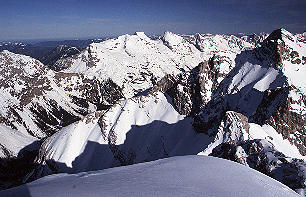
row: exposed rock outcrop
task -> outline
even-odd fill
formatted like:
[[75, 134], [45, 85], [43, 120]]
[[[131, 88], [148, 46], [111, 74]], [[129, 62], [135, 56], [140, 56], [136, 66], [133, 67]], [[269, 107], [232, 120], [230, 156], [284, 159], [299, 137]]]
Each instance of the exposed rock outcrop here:
[[35, 137], [40, 138], [51, 135], [61, 128], [79, 120], [85, 115], [92, 111], [104, 109], [115, 103], [118, 99], [122, 97], [121, 89], [114, 83], [110, 80], [103, 81], [93, 77], [89, 77], [83, 74], [63, 73], [55, 73], [42, 64], [38, 61], [26, 56], [14, 54], [7, 51], [0, 52], [0, 96], [1, 102], [0, 121], [8, 126], [21, 132], [26, 132]]
[[65, 45], [59, 45], [54, 49], [48, 53], [48, 54], [41, 58], [41, 62], [45, 65], [46, 65], [51, 69], [57, 71], [63, 70], [63, 69], [67, 68], [68, 65], [65, 64], [65, 61], [63, 61], [64, 58], [68, 58], [78, 54], [79, 52], [80, 54], [80, 49], [78, 49], [78, 48]]
[[281, 182], [286, 185], [295, 190], [305, 188], [306, 176], [306, 163], [301, 159], [296, 159], [287, 157], [282, 153], [276, 150], [272, 144], [265, 140], [255, 139], [257, 140], [237, 141], [233, 141], [221, 144], [217, 147], [213, 149], [212, 153], [210, 155], [234, 161], [250, 167], [259, 171]]

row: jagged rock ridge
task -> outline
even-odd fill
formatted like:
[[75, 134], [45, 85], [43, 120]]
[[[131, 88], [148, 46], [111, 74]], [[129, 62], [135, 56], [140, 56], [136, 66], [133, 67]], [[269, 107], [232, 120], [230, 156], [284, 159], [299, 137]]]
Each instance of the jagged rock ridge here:
[[212, 153], [210, 155], [234, 161], [250, 167], [259, 171], [283, 183], [293, 189], [297, 190], [305, 188], [306, 171], [306, 166], [305, 162], [301, 159], [296, 159], [287, 157], [282, 153], [276, 150], [273, 145], [265, 140], [259, 139], [254, 140], [242, 141], [235, 142], [235, 141], [224, 143], [213, 149]]
[[[77, 172], [102, 169], [116, 166], [132, 164], [171, 156], [191, 154], [210, 154], [215, 147], [225, 142], [251, 140], [259, 138], [266, 139], [287, 156], [303, 158], [303, 150], [305, 146], [301, 141], [303, 137], [303, 121], [295, 122], [294, 117], [302, 117], [305, 104], [301, 100], [305, 94], [303, 85], [306, 81], [293, 79], [292, 74], [298, 76], [304, 72], [303, 61], [299, 62], [305, 55], [304, 45], [288, 32], [284, 30], [278, 30], [270, 35], [261, 45], [255, 48], [250, 44], [239, 48], [241, 40], [235, 48], [206, 51], [198, 51], [199, 45], [206, 42], [197, 41], [197, 47], [193, 42], [191, 37], [187, 38], [167, 32], [160, 40], [151, 40], [142, 33], [137, 33], [131, 36], [127, 35], [97, 44], [93, 44], [76, 56], [70, 58], [71, 64], [62, 72], [69, 75], [78, 73], [95, 78], [110, 79], [123, 89], [123, 94], [127, 99], [120, 100], [101, 114], [94, 112], [58, 132], [45, 140], [40, 148], [38, 156], [35, 161], [37, 166], [24, 180], [32, 180], [48, 174], [63, 172], [73, 173]], [[285, 125], [280, 121], [290, 121], [298, 131], [291, 131], [287, 139], [283, 139], [286, 130], [275, 125]], [[236, 38], [223, 36], [221, 40], [231, 39]], [[136, 72], [126, 74], [125, 70], [129, 69]], [[139, 65], [147, 59], [147, 66]], [[160, 63], [164, 61], [168, 64], [165, 68]], [[210, 36], [208, 40], [214, 40], [215, 36]], [[288, 111], [297, 115], [288, 115]], [[276, 117], [280, 119], [271, 123]], [[157, 59], [149, 59], [155, 55]], [[288, 110], [282, 110], [286, 105]], [[196, 39], [202, 39], [199, 35]], [[158, 65], [156, 71], [154, 65]]]

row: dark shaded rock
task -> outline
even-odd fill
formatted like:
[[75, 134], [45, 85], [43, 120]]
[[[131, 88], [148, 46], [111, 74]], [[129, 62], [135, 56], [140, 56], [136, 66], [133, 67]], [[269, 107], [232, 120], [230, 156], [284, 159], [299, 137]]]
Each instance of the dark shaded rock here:
[[181, 114], [188, 115], [192, 116], [199, 112], [202, 106], [209, 102], [211, 98], [212, 93], [216, 90], [219, 84], [218, 84], [217, 80], [220, 76], [219, 71], [216, 65], [219, 62], [215, 60], [215, 55], [207, 62], [203, 62], [189, 72], [185, 72], [175, 77], [167, 75], [157, 83], [157, 85], [152, 88], [151, 92], [162, 91], [160, 92], [166, 93], [172, 98], [172, 102], [176, 110]]
[[[18, 155], [19, 156], [11, 156], [9, 152], [7, 155], [7, 158], [0, 158], [0, 190], [9, 188], [17, 186], [23, 184], [23, 180], [26, 175], [31, 172], [34, 166], [34, 161], [36, 157], [38, 154], [38, 149], [40, 145], [40, 142], [33, 142], [35, 143], [31, 144], [27, 147], [23, 148]], [[1, 145], [0, 143], [0, 147], [3, 148]]]
[[79, 53], [80, 53], [80, 49], [78, 49], [78, 48], [65, 45], [59, 45], [47, 54], [41, 58], [41, 62], [46, 65], [51, 69], [57, 71], [63, 70], [64, 69], [68, 67], [60, 61], [61, 59], [71, 57]]
[[303, 160], [286, 157], [284, 154], [276, 150], [272, 144], [265, 140], [255, 139], [257, 140], [251, 140], [236, 142], [230, 142], [221, 144], [215, 148], [213, 150], [210, 156], [214, 156], [234, 161], [250, 167], [259, 171], [279, 181], [293, 189], [296, 190], [296, 189], [305, 188], [306, 178], [306, 164]]

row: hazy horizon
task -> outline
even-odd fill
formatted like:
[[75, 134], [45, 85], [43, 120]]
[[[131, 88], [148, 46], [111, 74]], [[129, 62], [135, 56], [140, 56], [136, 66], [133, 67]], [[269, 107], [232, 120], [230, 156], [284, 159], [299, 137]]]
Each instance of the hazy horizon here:
[[149, 35], [161, 35], [164, 31], [169, 31], [180, 34], [208, 33], [217, 34], [232, 34], [245, 33], [247, 34], [265, 32], [269, 33], [274, 30], [282, 27], [293, 33], [303, 33], [306, 29], [306, 1], [300, 0], [266, 0], [268, 1], [257, 0], [249, 1], [229, 0], [225, 1], [219, 0], [195, 0], [191, 1], [181, 0], [164, 0], [148, 1], [132, 0], [128, 1], [108, 0], [102, 2], [97, 0], [84, 1], [82, 0], [67, 0], [41, 1], [35, 0], [31, 1], [19, 0], [1, 1], [0, 12], [0, 41], [19, 40], [50, 40], [73, 39], [87, 39], [104, 37], [108, 36], [113, 37], [124, 34], [132, 34], [137, 31], [142, 31]]

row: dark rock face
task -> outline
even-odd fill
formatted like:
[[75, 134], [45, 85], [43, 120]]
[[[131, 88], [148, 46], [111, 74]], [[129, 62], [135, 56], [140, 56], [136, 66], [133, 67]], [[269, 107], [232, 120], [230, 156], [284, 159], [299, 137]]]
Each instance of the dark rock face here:
[[272, 90], [268, 90], [264, 92], [263, 98], [261, 102], [258, 106], [256, 111], [255, 114], [250, 117], [250, 121], [262, 125], [266, 122], [279, 107], [283, 106], [288, 98], [289, 91], [288, 87], [284, 88], [277, 88]]
[[264, 93], [263, 99], [257, 109], [256, 113], [250, 117], [250, 122], [254, 122], [260, 125], [267, 124], [271, 125], [278, 133], [282, 134], [283, 138], [288, 140], [296, 146], [297, 146], [301, 154], [304, 155], [306, 154], [306, 146], [305, 135], [306, 131], [304, 127], [305, 125], [305, 121], [302, 115], [291, 110], [291, 105], [297, 102], [304, 102], [302, 101], [294, 101], [288, 97], [289, 90], [292, 90], [292, 87], [288, 87], [284, 88], [280, 88], [273, 90], [269, 90]]
[[301, 64], [303, 59], [305, 58], [304, 56], [300, 56], [297, 51], [293, 51], [295, 50], [289, 46], [288, 46], [286, 42], [292, 42], [294, 43], [296, 38], [291, 34], [285, 30], [283, 29], [278, 29], [274, 31], [263, 41], [263, 42], [262, 46], [264, 50], [263, 52], [271, 57], [274, 62], [278, 63], [274, 65], [280, 68], [284, 65], [282, 64], [284, 60], [290, 61], [293, 64]]
[[306, 174], [305, 172], [306, 168], [306, 163], [302, 160], [287, 157], [282, 153], [276, 150], [272, 144], [265, 140], [258, 140], [251, 140], [245, 141], [224, 143], [215, 148], [210, 155], [234, 161], [250, 167], [263, 173], [279, 181], [293, 189], [305, 188]]
[[[36, 142], [33, 144], [29, 145], [30, 149], [35, 149], [33, 150], [28, 150], [28, 147], [26, 147], [15, 157], [10, 156], [10, 153], [7, 154], [7, 158], [0, 158], [0, 190], [9, 188], [17, 186], [23, 183], [23, 180], [26, 175], [31, 172], [34, 165], [34, 161], [36, 157], [38, 154], [38, 149], [40, 145], [40, 142]], [[1, 145], [0, 143], [0, 147], [3, 148]]]
[[[250, 126], [248, 122], [248, 118], [245, 116], [237, 112], [229, 111], [224, 115], [224, 117], [222, 121], [223, 124], [219, 125], [223, 127], [223, 131], [226, 135], [230, 136], [234, 136], [235, 139], [244, 140], [242, 134], [248, 134]], [[239, 136], [241, 137], [236, 137]]]
[[41, 62], [46, 65], [51, 69], [57, 71], [63, 70], [63, 69], [67, 68], [65, 64], [62, 64], [62, 61], [60, 61], [61, 59], [71, 57], [76, 54], [80, 53], [80, 49], [78, 49], [78, 48], [65, 45], [60, 45], [54, 49], [43, 57], [41, 58]]
[[305, 132], [306, 134], [305, 125], [305, 118], [304, 116], [294, 112], [289, 109], [291, 109], [290, 100], [287, 100], [285, 104], [279, 107], [277, 110], [266, 122], [270, 125], [284, 137], [284, 139], [287, 139], [296, 146], [297, 146], [299, 150], [302, 155], [306, 155], [306, 143]]
[[[263, 97], [263, 99], [256, 112], [250, 119], [256, 123], [261, 124], [269, 124], [286, 139], [297, 146], [301, 154], [304, 155], [306, 154], [305, 127], [305, 119], [301, 113], [297, 113], [292, 110], [292, 105], [298, 105], [300, 106], [305, 105], [305, 101], [304, 96], [298, 88], [292, 85], [288, 84], [286, 78], [286, 83], [284, 87], [278, 89], [266, 91]], [[283, 29], [279, 29], [272, 32], [268, 38], [264, 41], [263, 48], [270, 50], [270, 56], [274, 58], [277, 63], [275, 65], [280, 71], [283, 66], [283, 61], [289, 61], [293, 64], [300, 64], [302, 67], [301, 60], [305, 57], [295, 51], [285, 42], [295, 42], [295, 38], [288, 32]], [[298, 100], [294, 100], [288, 96], [290, 92], [301, 95], [301, 98]]]
[[155, 86], [151, 89], [150, 93], [152, 93], [160, 91], [164, 93], [166, 92], [174, 86], [176, 85], [177, 81], [177, 77], [175, 77], [171, 75], [167, 75], [162, 78], [162, 79], [157, 82]]
[[[292, 110], [292, 105], [297, 105], [301, 106], [305, 105], [303, 99], [304, 97], [300, 90], [289, 83], [287, 78], [282, 71], [283, 61], [291, 61], [301, 56], [293, 51], [286, 42], [294, 39], [290, 34], [281, 29], [273, 32], [262, 44], [262, 46], [250, 51], [244, 51], [236, 57], [236, 66], [219, 85], [211, 99], [194, 117], [194, 127], [198, 132], [211, 133], [208, 131], [217, 129], [226, 111], [236, 111], [246, 116], [252, 122], [260, 125], [267, 124], [271, 125], [277, 132], [283, 135], [283, 137], [296, 145], [302, 155], [305, 155], [305, 122], [302, 113], [298, 113]], [[247, 86], [254, 86], [254, 84], [250, 84], [239, 90], [234, 94], [230, 92], [236, 89], [230, 90], [230, 85], [236, 76], [240, 74], [242, 68], [246, 62], [251, 62], [267, 69], [272, 68], [277, 70], [278, 74], [275, 80], [271, 84], [268, 89], [262, 92]], [[292, 91], [296, 94], [301, 95], [299, 100], [293, 100], [289, 95]]]
[[168, 75], [156, 83], [158, 84], [152, 88], [151, 92], [161, 91], [168, 94], [172, 99], [173, 104], [175, 108], [180, 114], [185, 115], [190, 115], [192, 116], [199, 112], [202, 106], [208, 103], [211, 98], [211, 93], [215, 91], [219, 84], [218, 84], [217, 80], [220, 75], [218, 69], [215, 65], [219, 63], [215, 59], [215, 55], [207, 62], [203, 62], [189, 72], [185, 72], [175, 77]]

